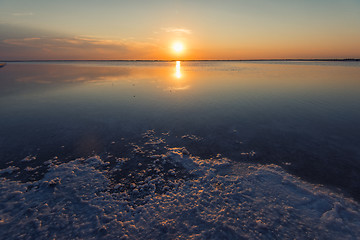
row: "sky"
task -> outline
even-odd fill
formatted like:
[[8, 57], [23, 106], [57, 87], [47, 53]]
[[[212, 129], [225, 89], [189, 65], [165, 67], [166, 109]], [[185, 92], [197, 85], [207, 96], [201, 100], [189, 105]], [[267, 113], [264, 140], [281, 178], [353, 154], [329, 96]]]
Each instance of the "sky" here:
[[[189, 59], [193, 60], [210, 59], [273, 59], [296, 58], [360, 58], [360, 0], [354, 0], [242, 0], [151, 0], [37, 0], [0, 0], [0, 60], [57, 60], [62, 59], [77, 60], [133, 60], [137, 59], [152, 60]], [[171, 48], [175, 42], [181, 43], [184, 49], [178, 53]]]

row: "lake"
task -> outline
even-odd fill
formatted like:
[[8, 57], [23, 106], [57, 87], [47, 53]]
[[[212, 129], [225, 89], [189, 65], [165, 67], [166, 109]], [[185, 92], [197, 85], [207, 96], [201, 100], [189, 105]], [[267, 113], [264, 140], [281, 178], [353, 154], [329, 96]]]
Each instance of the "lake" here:
[[[162, 155], [172, 150], [172, 154], [195, 156], [201, 159], [220, 159], [233, 168], [253, 165], [259, 171], [267, 166], [284, 169], [286, 173], [312, 184], [324, 185], [332, 191], [360, 201], [360, 62], [282, 61], [72, 61], [51, 61], [47, 62], [10, 62], [0, 70], [0, 168], [4, 169], [0, 176], [24, 184], [40, 181], [48, 175], [54, 165], [73, 164], [74, 159], [88, 159], [94, 156], [108, 162], [101, 169], [112, 173], [111, 178], [115, 183], [132, 180], [124, 185], [127, 190], [133, 182], [136, 186], [145, 179], [127, 178], [137, 169], [148, 171], [149, 159], [163, 159]], [[163, 164], [161, 168], [153, 168], [146, 176], [158, 174], [164, 171], [163, 179], [190, 181], [197, 175], [190, 171], [193, 162], [186, 165]], [[127, 164], [120, 173], [111, 172], [119, 161]], [[161, 195], [167, 189], [154, 191]], [[244, 172], [239, 170], [239, 176]]]

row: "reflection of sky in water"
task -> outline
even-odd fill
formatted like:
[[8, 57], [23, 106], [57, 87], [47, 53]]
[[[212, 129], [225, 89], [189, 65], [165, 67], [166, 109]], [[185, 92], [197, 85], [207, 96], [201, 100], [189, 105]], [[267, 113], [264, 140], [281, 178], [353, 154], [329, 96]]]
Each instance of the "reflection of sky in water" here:
[[357, 180], [360, 171], [355, 162], [359, 162], [360, 136], [360, 111], [358, 105], [360, 101], [360, 67], [358, 63], [335, 63], [327, 64], [314, 62], [302, 63], [201, 62], [75, 62], [70, 64], [24, 63], [10, 63], [0, 70], [0, 106], [2, 114], [0, 124], [1, 160], [6, 161], [15, 160], [40, 151], [55, 153], [60, 146], [68, 146], [72, 153], [89, 154], [93, 151], [103, 151], [109, 142], [141, 133], [148, 129], [155, 129], [160, 132], [170, 132], [177, 136], [188, 134], [195, 134], [205, 138], [204, 143], [208, 148], [203, 148], [199, 154], [204, 153], [221, 152], [235, 159], [243, 151], [256, 150], [259, 161], [270, 161], [281, 165], [290, 162], [294, 172], [310, 178], [313, 173], [307, 168], [320, 168], [326, 165], [343, 164], [344, 174], [351, 174], [345, 170], [353, 167], [354, 173], [344, 184]]
[[[198, 131], [197, 126], [210, 125], [221, 127], [224, 122], [231, 122], [236, 128], [241, 123], [249, 123], [260, 120], [269, 123], [276, 121], [284, 121], [283, 117], [295, 120], [310, 120], [319, 119], [329, 122], [335, 120], [352, 121], [345, 114], [359, 114], [356, 106], [359, 90], [360, 67], [308, 65], [289, 65], [231, 62], [184, 62], [180, 69], [180, 61], [152, 63], [145, 62], [135, 63], [121, 62], [116, 65], [99, 65], [95, 63], [81, 64], [9, 64], [1, 73], [1, 107], [9, 112], [8, 118], [12, 118], [11, 113], [17, 112], [16, 116], [37, 114], [45, 121], [47, 113], [59, 114], [59, 118], [70, 117], [73, 112], [77, 113], [72, 121], [77, 121], [81, 112], [81, 118], [91, 121], [109, 121], [105, 119], [124, 121], [128, 118], [130, 122], [141, 121], [141, 125], [147, 124], [151, 127], [150, 121], [154, 119], [154, 124], [176, 128], [182, 128], [188, 131]], [[286, 121], [281, 124], [292, 125], [293, 121]], [[175, 125], [170, 119], [180, 122]]]
[[[13, 117], [18, 116], [28, 120], [27, 115], [34, 119], [35, 112], [41, 120], [51, 119], [51, 115], [57, 115], [58, 119], [73, 117], [72, 122], [79, 120], [93, 122], [119, 121], [133, 123], [140, 121], [132, 127], [146, 126], [150, 128], [161, 126], [189, 131], [198, 131], [206, 125], [210, 127], [240, 127], [246, 123], [258, 128], [257, 121], [267, 124], [274, 124], [277, 120], [284, 126], [299, 124], [303, 121], [323, 121], [328, 124], [337, 121], [352, 121], [351, 115], [358, 116], [357, 102], [359, 94], [360, 67], [308, 65], [298, 65], [227, 62], [186, 62], [181, 64], [177, 62], [135, 63], [121, 62], [116, 65], [101, 65], [91, 62], [87, 64], [10, 64], [1, 71], [1, 106], [8, 114], [9, 122], [13, 122]], [[24, 124], [22, 119], [19, 124]]]

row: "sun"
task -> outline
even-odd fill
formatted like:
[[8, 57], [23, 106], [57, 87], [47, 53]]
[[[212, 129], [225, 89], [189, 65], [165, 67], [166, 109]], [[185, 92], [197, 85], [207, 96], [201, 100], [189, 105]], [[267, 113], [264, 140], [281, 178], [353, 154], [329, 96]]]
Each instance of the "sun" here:
[[177, 42], [173, 44], [173, 50], [177, 53], [179, 53], [183, 51], [184, 49], [184, 47], [182, 43], [178, 42]]

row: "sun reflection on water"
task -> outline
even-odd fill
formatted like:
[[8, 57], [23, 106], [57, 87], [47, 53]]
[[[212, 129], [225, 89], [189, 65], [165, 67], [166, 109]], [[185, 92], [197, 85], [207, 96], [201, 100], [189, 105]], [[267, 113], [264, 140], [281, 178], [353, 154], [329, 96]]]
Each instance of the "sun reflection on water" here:
[[182, 77], [181, 70], [181, 65], [180, 61], [176, 61], [175, 73], [175, 77], [179, 79]]

